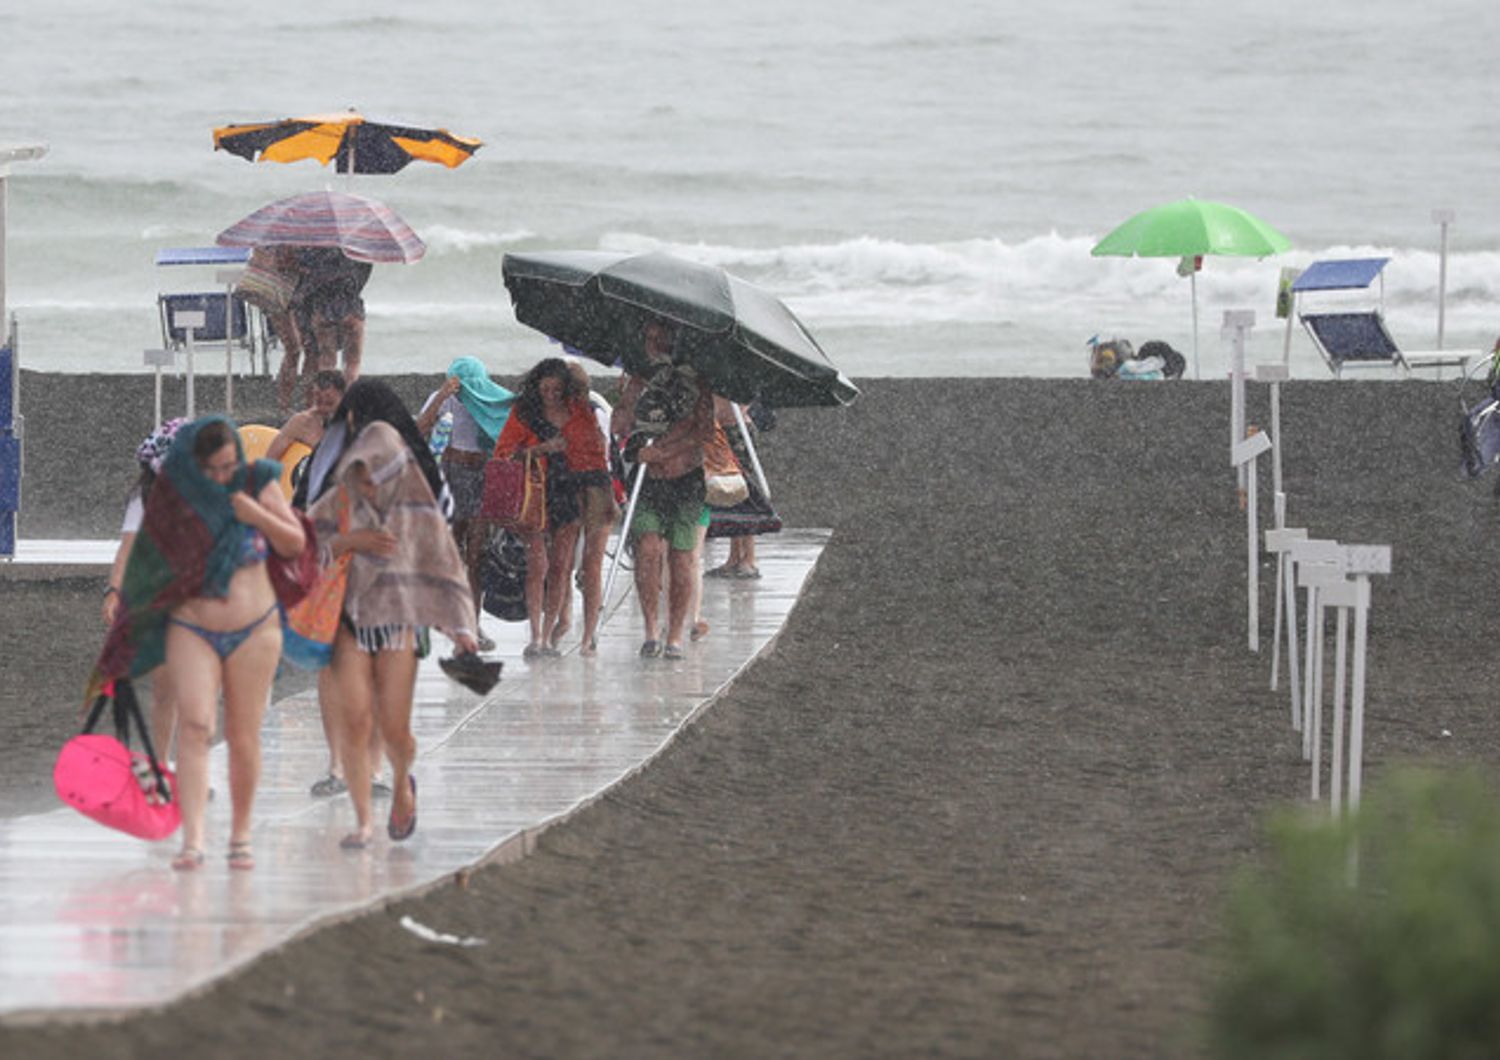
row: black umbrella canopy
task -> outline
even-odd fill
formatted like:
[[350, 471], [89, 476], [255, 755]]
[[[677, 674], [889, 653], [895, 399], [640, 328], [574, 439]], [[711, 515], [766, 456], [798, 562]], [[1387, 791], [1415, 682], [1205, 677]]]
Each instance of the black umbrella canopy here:
[[673, 358], [693, 365], [707, 380], [714, 392], [739, 403], [759, 400], [776, 407], [846, 405], [858, 395], [858, 389], [842, 375], [791, 311], [769, 292], [718, 269], [658, 251], [634, 256], [593, 250], [504, 255], [502, 273], [519, 321], [605, 364], [622, 363], [628, 371], [643, 372], [647, 367], [643, 336], [648, 321], [667, 322], [676, 330]]

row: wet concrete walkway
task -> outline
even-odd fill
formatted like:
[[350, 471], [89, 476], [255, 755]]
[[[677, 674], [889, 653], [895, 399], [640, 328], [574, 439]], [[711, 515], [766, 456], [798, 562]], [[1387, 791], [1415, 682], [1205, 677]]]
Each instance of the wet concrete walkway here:
[[[337, 841], [354, 823], [348, 798], [312, 799], [308, 786], [326, 773], [326, 749], [314, 692], [273, 703], [263, 729], [264, 768], [256, 808], [254, 871], [230, 871], [223, 856], [228, 829], [226, 758], [221, 744], [213, 754], [208, 861], [198, 873], [176, 873], [169, 868], [177, 839], [151, 844], [111, 831], [67, 809], [0, 821], [0, 1018], [19, 1020], [119, 1010], [171, 1002], [300, 934], [423, 888], [483, 859], [523, 854], [540, 830], [584, 804], [651, 758], [778, 633], [829, 538], [826, 531], [788, 531], [759, 540], [760, 581], [706, 579], [703, 612], [712, 632], [677, 661], [643, 660], [636, 655], [643, 636], [634, 595], [623, 601], [603, 630], [596, 658], [579, 657], [571, 637], [564, 658], [522, 662], [527, 624], [484, 620], [506, 666], [500, 684], [484, 700], [449, 681], [430, 657], [419, 671], [412, 725], [418, 741], [419, 826], [409, 842], [392, 844], [377, 827], [377, 840], [365, 852], [343, 852]], [[33, 548], [35, 562], [64, 567], [110, 561], [113, 543], [51, 543]], [[709, 565], [722, 559], [723, 543], [710, 543]], [[630, 575], [622, 570], [613, 595], [622, 598]]]

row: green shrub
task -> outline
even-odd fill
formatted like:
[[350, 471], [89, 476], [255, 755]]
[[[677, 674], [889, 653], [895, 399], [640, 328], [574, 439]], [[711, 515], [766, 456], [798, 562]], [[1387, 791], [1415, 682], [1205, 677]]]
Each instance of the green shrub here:
[[1368, 793], [1358, 815], [1340, 824], [1307, 809], [1279, 814], [1270, 827], [1270, 864], [1237, 877], [1228, 905], [1220, 970], [1208, 1011], [1207, 1044], [1212, 1055], [1224, 1057], [1393, 1058], [1500, 1057], [1500, 801], [1481, 773], [1409, 769], [1393, 773]]

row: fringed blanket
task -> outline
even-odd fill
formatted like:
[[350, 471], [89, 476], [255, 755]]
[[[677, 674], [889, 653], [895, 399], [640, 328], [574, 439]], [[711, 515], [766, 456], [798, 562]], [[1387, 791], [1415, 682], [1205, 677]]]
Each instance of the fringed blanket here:
[[375, 421], [364, 427], [343, 454], [331, 478], [334, 485], [309, 510], [320, 543], [326, 543], [337, 533], [341, 494], [348, 499], [349, 529], [383, 528], [394, 535], [397, 549], [388, 557], [357, 551], [350, 562], [343, 610], [357, 630], [380, 630], [380, 636], [369, 639], [372, 647], [404, 645], [404, 632], [428, 625], [450, 632], [477, 630], [477, 621], [466, 571], [445, 518], [423, 472], [400, 433], [386, 421]]

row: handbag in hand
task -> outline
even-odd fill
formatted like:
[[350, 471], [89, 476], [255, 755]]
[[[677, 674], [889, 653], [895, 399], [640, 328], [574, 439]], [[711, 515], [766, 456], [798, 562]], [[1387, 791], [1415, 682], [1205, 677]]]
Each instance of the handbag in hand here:
[[[353, 554], [347, 552], [337, 558], [326, 568], [318, 569], [312, 587], [295, 606], [287, 608], [283, 625], [283, 658], [302, 669], [318, 670], [330, 665], [347, 587], [347, 570]], [[337, 519], [338, 533], [347, 533], [350, 523], [348, 494], [340, 492]], [[314, 538], [311, 525], [304, 527], [310, 541]]]
[[[71, 738], [63, 747], [54, 766], [54, 787], [61, 800], [101, 824], [146, 840], [160, 840], [172, 834], [180, 826], [181, 816], [174, 773], [158, 760], [130, 680], [119, 678], [109, 683], [94, 704], [80, 734]], [[92, 732], [104, 710], [112, 701], [116, 736]], [[144, 753], [134, 751], [129, 747], [132, 723], [139, 734]]]
[[317, 582], [320, 576], [319, 553], [315, 532], [310, 518], [300, 509], [292, 509], [304, 531], [304, 546], [298, 555], [289, 559], [282, 557], [272, 549], [267, 560], [267, 571], [278, 602], [284, 610], [291, 610], [305, 598]]
[[711, 507], [720, 508], [728, 508], [739, 504], [747, 499], [749, 495], [748, 483], [741, 473], [736, 472], [726, 475], [710, 475], [705, 478], [705, 503]]
[[528, 453], [522, 461], [503, 458], [492, 459], [485, 464], [485, 478], [480, 515], [518, 534], [540, 533], [546, 527], [546, 493], [545, 472], [541, 461]]

